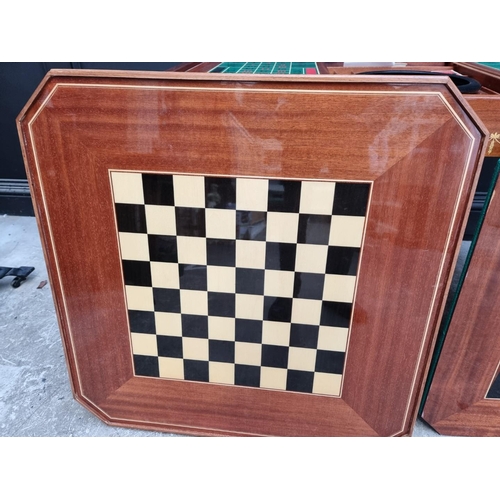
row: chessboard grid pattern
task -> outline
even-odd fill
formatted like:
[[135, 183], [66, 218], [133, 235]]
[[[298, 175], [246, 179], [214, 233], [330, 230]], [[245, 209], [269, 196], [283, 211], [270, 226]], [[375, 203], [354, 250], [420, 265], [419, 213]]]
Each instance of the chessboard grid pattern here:
[[225, 73], [254, 74], [319, 74], [319, 70], [316, 62], [222, 62], [209, 71], [213, 73]]
[[111, 173], [112, 185], [128, 311], [135, 375], [224, 384], [336, 396], [340, 394], [360, 249], [363, 236], [370, 184], [346, 182], [214, 177], [179, 174], [153, 174], [121, 171]]

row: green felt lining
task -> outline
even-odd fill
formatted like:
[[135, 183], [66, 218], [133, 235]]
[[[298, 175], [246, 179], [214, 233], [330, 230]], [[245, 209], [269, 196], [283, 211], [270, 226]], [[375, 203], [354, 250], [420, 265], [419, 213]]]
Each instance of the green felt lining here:
[[267, 74], [305, 74], [307, 68], [315, 68], [319, 75], [319, 71], [316, 62], [223, 62], [210, 70], [210, 72], [221, 73], [230, 73]]

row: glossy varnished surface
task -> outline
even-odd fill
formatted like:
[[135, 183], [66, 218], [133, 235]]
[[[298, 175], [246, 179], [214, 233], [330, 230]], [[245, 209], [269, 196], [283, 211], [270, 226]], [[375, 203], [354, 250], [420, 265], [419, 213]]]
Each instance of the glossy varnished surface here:
[[111, 178], [128, 311], [135, 375], [213, 383], [336, 396], [340, 394], [358, 268], [371, 184], [364, 183], [177, 175], [111, 171]]
[[[109, 423], [205, 434], [344, 435], [406, 435], [411, 429], [448, 277], [475, 176], [477, 160], [484, 136], [443, 79], [395, 78], [269, 77], [256, 78], [144, 74], [81, 72], [62, 74], [57, 72], [47, 79], [20, 117], [19, 127], [55, 296], [72, 381], [77, 399]], [[361, 181], [372, 185], [355, 301], [341, 398], [311, 394], [134, 375], [124, 279], [145, 279], [138, 267], [121, 264], [116, 224], [129, 234], [131, 219], [142, 225], [142, 216], [128, 206], [115, 209], [109, 172], [121, 172], [226, 178], [352, 182]], [[204, 200], [174, 210], [182, 231], [203, 231], [201, 219], [196, 218], [193, 209], [208, 210]], [[185, 220], [198, 221], [193, 227], [183, 224]], [[148, 242], [149, 251], [162, 247]], [[161, 194], [151, 204], [163, 203]]]
[[488, 141], [488, 146], [486, 152], [486, 156], [493, 157], [500, 157], [500, 96], [469, 96], [467, 99], [468, 102], [476, 112], [489, 130]]
[[[424, 419], [439, 432], [453, 435], [500, 436], [500, 393], [497, 373], [500, 360], [500, 318], [498, 305], [500, 266], [500, 228], [500, 201], [497, 182], [494, 194], [490, 203], [445, 340], [423, 413]], [[489, 132], [486, 155], [498, 157], [500, 152], [496, 131], [500, 131], [500, 97], [470, 96], [467, 100], [488, 128]]]

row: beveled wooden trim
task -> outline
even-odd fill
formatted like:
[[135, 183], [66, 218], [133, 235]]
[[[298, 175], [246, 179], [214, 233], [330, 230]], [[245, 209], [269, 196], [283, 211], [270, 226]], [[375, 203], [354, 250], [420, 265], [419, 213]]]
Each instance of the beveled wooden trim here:
[[496, 92], [500, 92], [500, 71], [490, 67], [471, 62], [453, 62], [453, 68], [457, 71], [473, 78], [480, 82], [483, 86]]
[[475, 111], [481, 118], [489, 131], [488, 140], [488, 147], [486, 151], [486, 156], [493, 157], [500, 157], [500, 95], [498, 96], [471, 95], [467, 97], [467, 101]]
[[500, 217], [500, 199], [495, 190], [487, 211], [448, 330], [422, 415], [425, 420], [439, 432], [452, 435], [483, 436], [500, 436], [500, 401], [496, 399], [487, 399], [486, 395], [494, 378], [498, 374], [500, 355], [500, 338], [497, 333], [500, 323], [500, 315], [497, 305], [500, 265], [500, 248], [498, 244], [500, 236], [498, 221]]
[[[348, 83], [364, 83], [383, 84], [387, 83], [398, 84], [447, 84], [450, 79], [446, 76], [426, 76], [384, 75], [280, 75], [229, 74], [223, 74], [225, 81], [276, 81], [284, 84], [298, 82], [303, 83], [308, 82], [321, 83], [325, 82]], [[134, 71], [122, 70], [50, 69], [27, 104], [19, 114], [18, 119], [22, 118], [30, 105], [49, 79], [55, 77], [84, 78], [102, 78], [144, 80], [155, 80], [160, 81], [164, 80], [201, 81], [221, 81], [221, 75], [212, 73], [157, 71]]]
[[[441, 86], [441, 91], [424, 91], [423, 89], [405, 92], [381, 90], [383, 85], [375, 79], [371, 78], [366, 81], [355, 80], [357, 86], [352, 90], [359, 95], [374, 94], [388, 96], [394, 93], [413, 95], [437, 96], [450, 119], [443, 120], [437, 129], [422, 137], [422, 141], [433, 145], [438, 139], [432, 135], [443, 139], [463, 134], [461, 147], [468, 150], [463, 167], [462, 178], [458, 182], [452, 217], [448, 222], [448, 226], [436, 282], [440, 286], [435, 286], [426, 319], [426, 332], [420, 342], [419, 354], [415, 363], [416, 369], [412, 381], [401, 429], [390, 431], [395, 434], [406, 433], [416, 416], [414, 411], [416, 392], [425, 371], [422, 361], [427, 355], [428, 336], [433, 330], [443, 297], [444, 278], [449, 270], [460, 229], [456, 221], [460, 219], [468, 202], [472, 180], [475, 176], [475, 166], [479, 149], [482, 142], [481, 129], [473, 128], [474, 123], [465, 111], [462, 101], [456, 102], [447, 90], [445, 86]], [[173, 383], [165, 384], [163, 380], [146, 380], [139, 377], [130, 377], [130, 370], [125, 369], [120, 376], [125, 382], [118, 381], [117, 388], [106, 394], [102, 393], [102, 397], [92, 397], [93, 402], [87, 401], [88, 406], [98, 405], [101, 417], [112, 423], [116, 422], [124, 425], [131, 421], [152, 428], [172, 429], [173, 423], [158, 424], [144, 418], [147, 408], [151, 415], [174, 410], [162, 407], [166, 400], [158, 401], [159, 392], [171, 391], [172, 399], [180, 406], [186, 390], [193, 395], [192, 400], [204, 401], [208, 396], [214, 401], [220, 401], [217, 408], [223, 408], [226, 391], [214, 386], [207, 389], [206, 384], [194, 383]], [[53, 232], [51, 220], [48, 215], [50, 211], [47, 199], [44, 194], [44, 189], [53, 190], [57, 188], [43, 184], [41, 168], [39, 164], [37, 148], [34, 141], [35, 126], [42, 115], [43, 106], [41, 102], [46, 102], [55, 96], [57, 89], [73, 87], [98, 88], [123, 87], [125, 83], [117, 81], [116, 85], [103, 85], [92, 82], [80, 84], [62, 84], [56, 77], [47, 88], [43, 87], [37, 99], [38, 110], [25, 108], [25, 114], [20, 116], [19, 125], [28, 164], [35, 167], [32, 171], [36, 195], [42, 202], [37, 208], [41, 222], [42, 232]], [[319, 435], [331, 432], [333, 423], [329, 424], [323, 420], [330, 415], [333, 408], [329, 402], [334, 398], [323, 397], [305, 398], [301, 395], [283, 395], [275, 391], [263, 391], [273, 393], [273, 398], [277, 398], [284, 406], [292, 402], [290, 411], [300, 420], [305, 410], [309, 416], [314, 407], [316, 412], [312, 411], [309, 422], [309, 430], [303, 434]], [[220, 415], [221, 409], [211, 417], [216, 425], [209, 425], [204, 427], [207, 433], [219, 432], [226, 434], [242, 432], [239, 428], [242, 417], [241, 411], [248, 407], [249, 401], [254, 400], [256, 391], [248, 388], [241, 388], [237, 391], [232, 391], [234, 398], [228, 411]], [[59, 311], [63, 316], [68, 307], [64, 298], [62, 272], [59, 266], [54, 234], [45, 235], [49, 256], [50, 272], [54, 285], [53, 289], [59, 306]], [[277, 84], [282, 84], [286, 86], [285, 90], [273, 87], [268, 89], [253, 88], [251, 93], [258, 94], [284, 92], [297, 95], [318, 93], [331, 94], [335, 92], [315, 87], [322, 77], [314, 76], [310, 82], [304, 82], [304, 89], [290, 89], [290, 81], [286, 79], [258, 79], [258, 82], [268, 81]], [[356, 424], [352, 421], [354, 410], [346, 403], [336, 398], [335, 418], [345, 422], [347, 434], [370, 434], [371, 425], [359, 419]], [[268, 397], [264, 394], [259, 398], [262, 412], [259, 417], [255, 417], [254, 422], [260, 421], [265, 432], [257, 432], [264, 434], [282, 432], [296, 435], [297, 431], [280, 424], [278, 429], [277, 424], [269, 421], [272, 412], [270, 407], [266, 411], [265, 402]], [[66, 318], [61, 324], [63, 338], [74, 352], [78, 348], [71, 332], [71, 322]], [[81, 370], [71, 352], [70, 359], [70, 372], [78, 377]], [[198, 85], [203, 79], [196, 78], [197, 85], [191, 85], [191, 90], [205, 91], [214, 90]], [[157, 90], [157, 86], [152, 86], [142, 82], [134, 87], [144, 90], [151, 88]], [[375, 86], [372, 90], [361, 90], [360, 86], [368, 81]], [[83, 394], [87, 390], [80, 384], [76, 391], [80, 399], [84, 398]], [[161, 89], [174, 90], [175, 84], [169, 83], [172, 87], [160, 86]], [[336, 90], [337, 94], [350, 94], [348, 90]], [[136, 401], [137, 408], [129, 407], [132, 399]], [[329, 77], [323, 83], [333, 84], [333, 78]], [[197, 429], [197, 423], [193, 422], [187, 428]], [[334, 83], [348, 83], [344, 77]], [[295, 172], [290, 178], [303, 178]], [[218, 92], [228, 92], [228, 89], [217, 89]], [[236, 400], [240, 401], [237, 407], [233, 407]], [[404, 158], [395, 163], [404, 164]], [[305, 77], [301, 77], [298, 81], [302, 84]], [[179, 417], [172, 414], [173, 422]], [[313, 89], [306, 87], [314, 82]], [[185, 424], [175, 423], [185, 429]], [[252, 426], [247, 423], [247, 433]], [[157, 166], [153, 171], [160, 171]], [[228, 175], [221, 170], [220, 174]], [[246, 175], [255, 174], [249, 171]], [[123, 75], [115, 77], [122, 79]], [[316, 430], [321, 426], [322, 431]], [[221, 80], [217, 74], [217, 81]], [[362, 418], [357, 414], [357, 419]]]

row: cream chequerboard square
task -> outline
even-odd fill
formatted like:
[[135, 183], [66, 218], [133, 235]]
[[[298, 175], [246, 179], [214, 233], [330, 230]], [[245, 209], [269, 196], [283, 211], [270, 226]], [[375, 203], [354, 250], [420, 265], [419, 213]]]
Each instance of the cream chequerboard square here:
[[267, 212], [266, 241], [284, 243], [296, 243], [298, 236], [298, 230], [299, 214], [295, 213], [275, 212]]
[[177, 236], [177, 241], [178, 263], [206, 265], [207, 263], [206, 238], [195, 237]]
[[318, 349], [330, 351], [345, 352], [347, 347], [348, 332], [348, 328], [321, 326], [319, 327], [318, 344]]
[[180, 287], [179, 280], [179, 265], [175, 263], [165, 262], [160, 262], [152, 261], [150, 264], [151, 270], [152, 286], [156, 288], [165, 288], [176, 289]]
[[316, 349], [311, 349], [295, 347], [290, 347], [289, 351], [288, 368], [289, 369], [314, 372], [315, 371], [316, 357]]
[[265, 270], [264, 285], [264, 295], [274, 297], [287, 297], [289, 298], [293, 297], [294, 283], [295, 273], [290, 271], [269, 270]]
[[263, 321], [262, 340], [262, 344], [285, 346], [289, 346], [290, 342], [290, 323], [281, 322], [277, 322]]
[[208, 291], [218, 292], [235, 293], [235, 268], [226, 266], [207, 266], [207, 287]]
[[220, 209], [205, 209], [206, 225], [206, 238], [230, 239], [233, 240], [236, 238], [236, 210]]
[[114, 198], [115, 203], [144, 204], [144, 199], [142, 179], [142, 174], [138, 173], [120, 172], [111, 172], [112, 185]]
[[138, 286], [132, 286], [128, 285], [125, 287], [127, 300], [127, 305], [129, 310], [148, 311], [154, 311], [154, 304], [153, 297], [152, 288], [148, 287]]
[[182, 337], [183, 359], [206, 361], [210, 360], [209, 359], [209, 344], [208, 339], [195, 338], [187, 337]]
[[131, 233], [126, 233], [120, 232], [119, 235], [121, 258], [124, 260], [150, 261], [148, 238], [147, 234]]
[[333, 203], [335, 188], [335, 182], [325, 182], [303, 181], [301, 186], [300, 213], [320, 215], [332, 215]]
[[261, 269], [265, 269], [266, 249], [266, 241], [236, 240], [236, 267], [244, 268]]
[[287, 374], [287, 369], [278, 368], [270, 367], [262, 367], [261, 372], [260, 387], [263, 388], [281, 390], [286, 390]]
[[292, 306], [292, 323], [312, 325], [316, 325], [320, 323], [322, 301], [318, 300], [302, 299], [294, 298]]
[[148, 234], [165, 235], [176, 235], [176, 228], [175, 209], [173, 206], [153, 205], [145, 205], [146, 220], [147, 230]]
[[204, 315], [204, 316], [208, 315], [208, 292], [203, 291], [180, 289], [180, 296], [181, 310], [183, 314]]
[[351, 303], [353, 300], [356, 281], [356, 276], [327, 274], [325, 276], [323, 300], [330, 301]]
[[261, 358], [262, 348], [261, 344], [240, 342], [235, 342], [235, 363], [244, 365], [259, 366], [261, 365]]
[[353, 216], [334, 216], [332, 218], [329, 241], [329, 245], [334, 246], [361, 247], [365, 220], [365, 217]]
[[268, 206], [268, 179], [254, 179], [236, 178], [236, 209], [241, 210], [267, 212]]
[[259, 295], [243, 294], [236, 294], [235, 305], [236, 318], [245, 319], [251, 319], [262, 320], [263, 314], [264, 300], [264, 296]]
[[157, 344], [156, 339], [156, 335], [148, 334], [135, 333], [131, 333], [132, 346], [133, 350], [133, 354], [138, 355], [154, 356], [158, 356]]
[[208, 338], [214, 340], [218, 340], [235, 341], [235, 318], [212, 316], [208, 316]]
[[229, 384], [234, 385], [235, 375], [234, 376], [235, 370], [234, 364], [229, 363], [213, 362], [209, 362], [209, 381], [212, 383]]
[[328, 245], [298, 244], [297, 243], [295, 272], [303, 272], [323, 274], [326, 270], [326, 266], [328, 251]]
[[205, 179], [203, 176], [183, 175], [173, 175], [174, 199], [175, 206], [180, 207], [201, 208], [205, 208]]
[[178, 336], [178, 337], [182, 336], [182, 329], [181, 314], [177, 313], [155, 312], [155, 318], [156, 334], [159, 335]]
[[342, 380], [342, 375], [336, 374], [330, 374], [326, 373], [316, 372], [314, 375], [313, 390], [311, 391], [315, 394], [321, 394], [337, 396], [340, 395], [341, 384]]
[[159, 376], [162, 378], [168, 378], [173, 379], [184, 380], [184, 371], [183, 360], [178, 358], [173, 358], [159, 357]]

